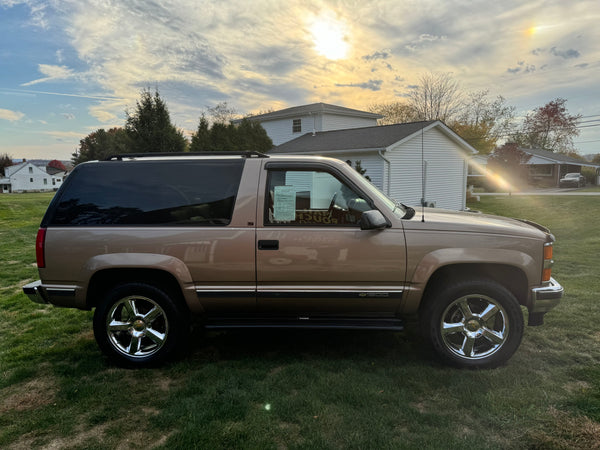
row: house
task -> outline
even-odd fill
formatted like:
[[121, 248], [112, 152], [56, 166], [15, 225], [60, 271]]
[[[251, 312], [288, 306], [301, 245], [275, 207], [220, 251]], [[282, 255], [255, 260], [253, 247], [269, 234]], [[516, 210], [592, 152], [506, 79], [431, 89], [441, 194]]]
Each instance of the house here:
[[51, 174], [46, 171], [46, 167], [36, 165], [30, 161], [25, 161], [21, 163], [11, 166], [5, 167], [5, 177], [0, 179], [0, 193], [32, 192], [51, 191], [58, 189], [66, 176], [66, 172], [59, 171]]
[[358, 161], [374, 185], [391, 197], [409, 205], [425, 205], [457, 210], [465, 209], [466, 195], [466, 183], [469, 159], [477, 151], [439, 120], [412, 123], [310, 132], [275, 147], [270, 153], [275, 154], [307, 154], [333, 157], [346, 161], [355, 166]]
[[[266, 131], [275, 146], [279, 145], [308, 133], [373, 126], [377, 125], [377, 120], [384, 117], [378, 114], [322, 103], [315, 103], [307, 105], [299, 106], [249, 117], [250, 120], [258, 121]], [[241, 120], [233, 120], [233, 123], [240, 122]]]
[[600, 175], [600, 165], [590, 163], [585, 160], [574, 158], [565, 154], [552, 152], [539, 149], [534, 149], [518, 148], [524, 153], [530, 156], [528, 160], [521, 163], [528, 166], [528, 171], [529, 183], [537, 185], [558, 187], [560, 178], [567, 173], [576, 172], [580, 174], [582, 167], [591, 167], [596, 169], [596, 180]]

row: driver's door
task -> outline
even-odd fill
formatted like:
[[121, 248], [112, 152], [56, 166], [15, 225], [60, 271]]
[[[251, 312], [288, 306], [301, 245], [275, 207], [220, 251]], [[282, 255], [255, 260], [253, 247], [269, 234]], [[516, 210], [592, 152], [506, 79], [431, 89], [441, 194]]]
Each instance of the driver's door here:
[[369, 313], [394, 313], [401, 299], [405, 270], [405, 250], [404, 237], [401, 229], [361, 230], [359, 224], [362, 213], [372, 208], [372, 201], [341, 174], [321, 169], [310, 170], [282, 167], [278, 165], [268, 171], [262, 223], [257, 228], [257, 290], [258, 308], [262, 312], [298, 315], [330, 314], [363, 316]]

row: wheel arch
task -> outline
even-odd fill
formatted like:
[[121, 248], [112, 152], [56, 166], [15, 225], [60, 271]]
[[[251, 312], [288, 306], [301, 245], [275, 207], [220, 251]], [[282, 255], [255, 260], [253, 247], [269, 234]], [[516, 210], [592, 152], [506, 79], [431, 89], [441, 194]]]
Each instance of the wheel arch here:
[[505, 264], [489, 263], [478, 264], [472, 263], [465, 263], [463, 264], [454, 264], [440, 267], [430, 276], [424, 289], [422, 298], [419, 307], [419, 314], [421, 314], [435, 298], [432, 294], [440, 287], [452, 280], [461, 279], [487, 279], [495, 282], [503, 286], [512, 293], [512, 294], [522, 306], [527, 306], [528, 300], [528, 280], [524, 271], [517, 267]]
[[146, 268], [114, 268], [99, 270], [92, 276], [88, 285], [86, 300], [87, 307], [91, 309], [99, 304], [109, 291], [120, 284], [134, 282], [145, 283], [160, 288], [166, 292], [183, 312], [189, 313], [190, 309], [185, 299], [184, 293], [180, 285], [175, 276], [165, 270]]

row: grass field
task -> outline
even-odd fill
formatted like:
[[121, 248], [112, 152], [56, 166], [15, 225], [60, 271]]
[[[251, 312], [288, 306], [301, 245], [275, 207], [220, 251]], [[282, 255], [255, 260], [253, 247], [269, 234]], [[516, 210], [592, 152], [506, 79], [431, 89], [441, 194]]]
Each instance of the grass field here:
[[600, 197], [485, 197], [475, 208], [492, 213], [535, 220], [551, 228], [557, 238], [554, 276], [564, 285], [567, 294], [559, 307], [547, 315], [544, 327], [527, 327], [521, 347], [505, 367], [483, 371], [458, 370], [441, 366], [412, 323], [404, 333], [332, 331], [312, 332], [274, 331], [195, 334], [188, 357], [158, 369], [129, 371], [110, 366], [97, 349], [92, 333], [91, 313], [33, 304], [21, 292], [20, 286], [36, 278], [34, 243], [37, 227], [51, 196], [46, 194], [0, 195], [0, 448], [317, 448], [541, 448], [600, 448], [600, 232]]

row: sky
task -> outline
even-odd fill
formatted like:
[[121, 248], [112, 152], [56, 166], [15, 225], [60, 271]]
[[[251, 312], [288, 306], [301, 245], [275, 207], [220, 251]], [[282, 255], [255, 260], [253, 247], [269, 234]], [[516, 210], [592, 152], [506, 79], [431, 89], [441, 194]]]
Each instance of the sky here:
[[596, 0], [551, 1], [403, 0], [246, 0], [0, 0], [0, 151], [16, 158], [69, 159], [82, 138], [98, 129], [125, 125], [126, 110], [133, 110], [142, 89], [158, 90], [168, 106], [173, 123], [190, 135], [197, 127], [201, 113], [223, 101], [243, 115], [320, 102], [364, 110], [373, 104], [403, 100], [418, 83], [421, 75], [431, 72], [450, 73], [465, 92], [488, 90], [491, 97], [502, 95], [520, 116], [558, 97], [567, 99], [568, 112], [582, 115], [580, 133], [575, 142], [580, 154], [600, 153], [600, 2]]

